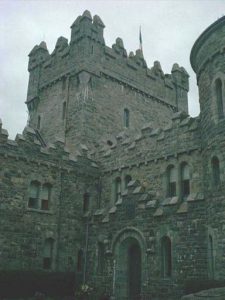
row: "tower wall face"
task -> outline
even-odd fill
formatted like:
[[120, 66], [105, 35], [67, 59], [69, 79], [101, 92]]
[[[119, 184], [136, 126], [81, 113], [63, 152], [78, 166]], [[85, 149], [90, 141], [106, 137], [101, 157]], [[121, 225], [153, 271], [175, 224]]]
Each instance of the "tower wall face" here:
[[[55, 49], [51, 55], [47, 51], [46, 45], [42, 43], [31, 51], [29, 65], [30, 77], [27, 102], [30, 115], [30, 125], [39, 129], [44, 138], [50, 141], [54, 141], [54, 134], [66, 140], [68, 146], [74, 149], [77, 143], [98, 144], [101, 138], [106, 138], [110, 135], [115, 135], [124, 130], [124, 109], [128, 109], [130, 118], [128, 131], [132, 134], [138, 133], [144, 124], [151, 122], [154, 127], [163, 126], [168, 123], [173, 113], [179, 110], [187, 111], [188, 75], [184, 69], [175, 64], [171, 74], [164, 74], [159, 62], [154, 62], [153, 68], [148, 68], [145, 61], [141, 50], [137, 50], [135, 55], [132, 53], [128, 56], [121, 39], [117, 38], [116, 43], [110, 48], [104, 45], [103, 30], [95, 20], [85, 17], [77, 20], [72, 26], [71, 41], [69, 45], [67, 40], [61, 36], [58, 40]], [[66, 112], [63, 112], [63, 105], [65, 101]]]

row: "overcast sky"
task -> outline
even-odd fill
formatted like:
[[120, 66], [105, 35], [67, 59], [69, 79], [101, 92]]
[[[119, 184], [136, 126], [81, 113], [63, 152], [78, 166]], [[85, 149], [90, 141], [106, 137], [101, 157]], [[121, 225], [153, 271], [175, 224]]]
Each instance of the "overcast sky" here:
[[53, 1], [40, 1], [0, 0], [0, 117], [3, 122], [3, 127], [7, 129], [11, 138], [22, 132], [27, 120], [27, 109], [25, 104], [28, 81], [28, 73], [27, 69], [28, 59], [27, 55], [34, 46], [44, 40], [46, 41], [49, 51], [53, 51], [57, 38], [63, 35], [70, 40], [70, 27], [74, 20], [87, 9], [94, 15], [99, 14], [106, 26], [104, 35], [107, 46], [111, 46], [117, 37], [121, 37], [128, 52], [136, 50], [139, 46], [139, 28], [141, 24], [144, 56], [149, 68], [155, 60], [160, 61], [164, 73], [170, 73], [172, 66], [175, 62], [184, 67], [190, 75], [189, 112], [191, 116], [199, 115], [198, 94], [195, 75], [191, 68], [189, 60], [190, 52], [194, 42], [205, 28], [222, 16], [225, 12], [225, 0], [212, 0], [208, 1], [202, 0], [171, 1], [143, 0], [136, 1], [128, 0], [100, 1], [88, 0], [61, 1], [57, 0]]

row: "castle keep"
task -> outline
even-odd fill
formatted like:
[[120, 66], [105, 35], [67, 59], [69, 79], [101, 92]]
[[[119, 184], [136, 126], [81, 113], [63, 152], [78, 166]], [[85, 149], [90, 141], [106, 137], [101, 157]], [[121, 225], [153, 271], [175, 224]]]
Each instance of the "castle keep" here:
[[29, 121], [22, 135], [18, 134], [15, 140], [8, 139], [7, 131], [0, 125], [0, 270], [22, 270], [75, 271], [78, 277], [91, 286], [104, 288], [118, 300], [138, 300], [141, 295], [153, 300], [156, 295], [160, 298], [181, 299], [186, 281], [192, 279], [225, 279], [225, 72], [225, 17], [220, 18], [203, 32], [194, 45], [191, 52], [191, 65], [196, 74], [199, 89], [200, 115], [194, 119], [188, 115], [188, 104], [189, 76], [184, 68], [175, 63], [170, 74], [164, 74], [159, 62], [155, 61], [152, 67], [148, 67], [141, 50], [128, 54], [121, 38], [117, 38], [111, 48], [105, 45], [103, 32], [105, 26], [99, 16], [92, 17], [88, 10], [71, 25], [71, 41], [61, 36], [57, 41], [54, 51], [50, 54], [44, 41], [30, 51], [28, 68], [30, 76], [26, 103], [29, 111]]

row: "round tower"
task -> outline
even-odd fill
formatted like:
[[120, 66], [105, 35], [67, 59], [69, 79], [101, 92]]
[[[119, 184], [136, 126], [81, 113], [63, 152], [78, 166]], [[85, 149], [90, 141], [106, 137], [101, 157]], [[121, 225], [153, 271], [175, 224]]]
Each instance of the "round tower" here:
[[222, 17], [215, 22], [202, 33], [195, 43], [192, 49], [190, 58], [192, 67], [196, 74], [199, 91], [200, 111], [202, 130], [203, 143], [215, 138], [216, 134], [224, 132], [225, 124], [225, 17]]
[[225, 209], [225, 156], [224, 152], [225, 142], [225, 16], [215, 22], [202, 33], [195, 43], [192, 49], [190, 58], [192, 67], [196, 73], [199, 90], [200, 114], [201, 146], [202, 146], [201, 155], [203, 171], [203, 178], [202, 178], [204, 193], [207, 221], [204, 241], [207, 246], [207, 269], [209, 278], [221, 279], [225, 279], [225, 272], [220, 270], [225, 270], [224, 251], [224, 246], [220, 243], [224, 238], [225, 220], [223, 216]]

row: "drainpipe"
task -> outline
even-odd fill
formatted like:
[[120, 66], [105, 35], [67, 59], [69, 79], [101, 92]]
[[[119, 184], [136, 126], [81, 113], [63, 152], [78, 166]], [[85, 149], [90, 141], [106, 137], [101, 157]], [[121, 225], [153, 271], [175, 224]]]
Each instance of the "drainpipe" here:
[[110, 299], [111, 300], [115, 300], [115, 289], [116, 275], [116, 259], [114, 259], [113, 262], [113, 282], [112, 291], [112, 295]]
[[57, 245], [56, 250], [57, 248], [56, 257], [56, 269], [59, 270], [59, 249], [61, 241], [60, 242], [61, 232], [61, 224], [62, 206], [62, 200], [63, 194], [62, 196], [63, 182], [63, 175], [61, 170], [60, 172], [60, 187], [59, 202], [57, 218]]
[[88, 248], [89, 232], [89, 221], [87, 217], [86, 230], [85, 245], [85, 250], [84, 265], [83, 281], [83, 285], [84, 284], [86, 283], [86, 279], [87, 263], [87, 256]]

